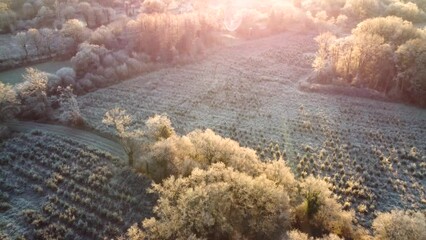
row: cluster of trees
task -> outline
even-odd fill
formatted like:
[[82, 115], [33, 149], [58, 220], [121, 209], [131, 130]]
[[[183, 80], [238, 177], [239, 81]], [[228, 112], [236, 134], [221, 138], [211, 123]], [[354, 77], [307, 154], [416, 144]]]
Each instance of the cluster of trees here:
[[[14, 36], [15, 41], [21, 49], [22, 53], [20, 59], [24, 60], [30, 60], [36, 58], [40, 56], [63, 55], [71, 54], [75, 48], [75, 41], [71, 38], [59, 32], [49, 28], [43, 28], [39, 29], [31, 28], [27, 31], [23, 31], [18, 33]], [[8, 59], [6, 60], [12, 61], [12, 59]]]
[[[195, 11], [188, 13], [176, 13], [168, 12], [167, 9], [172, 2], [176, 5], [175, 1], [145, 1], [141, 9], [145, 12], [135, 17], [130, 17], [116, 12], [111, 6], [122, 7], [123, 3], [119, 1], [110, 1], [106, 4], [102, 1], [36, 1], [28, 0], [13, 4], [9, 1], [3, 0], [4, 4], [0, 6], [0, 10], [13, 5], [14, 9], [19, 9], [32, 4], [43, 9], [47, 8], [55, 12], [54, 20], [49, 26], [45, 25], [39, 29], [40, 25], [28, 25], [15, 35], [14, 39], [21, 50], [21, 57], [17, 59], [7, 56], [1, 65], [8, 66], [16, 66], [20, 62], [25, 63], [38, 60], [42, 57], [61, 57], [74, 56], [71, 60], [76, 76], [65, 85], [58, 84], [54, 87], [72, 85], [75, 93], [79, 94], [109, 85], [166, 64], [186, 63], [202, 53], [206, 47], [216, 43], [213, 33], [219, 29], [218, 22], [211, 13]], [[49, 85], [59, 82], [55, 76], [50, 76], [53, 80], [49, 81]], [[23, 14], [19, 12], [19, 17]]]
[[[83, 43], [79, 45], [77, 52], [71, 61], [76, 72], [78, 80], [75, 86], [77, 92], [89, 91], [98, 88], [123, 80], [135, 75], [151, 70], [157, 66], [164, 64], [173, 64], [184, 63], [193, 59], [203, 53], [204, 49], [215, 43], [214, 33], [218, 28], [217, 23], [208, 14], [192, 13], [181, 14], [157, 13], [155, 14], [141, 14], [135, 19], [126, 18], [118, 20], [110, 25], [101, 27], [90, 33]], [[69, 35], [76, 35], [83, 32], [78, 29], [71, 30]]]
[[[117, 108], [106, 112], [104, 122], [109, 125], [114, 126], [125, 147], [132, 156], [133, 167], [156, 181], [150, 190], [160, 196], [154, 209], [155, 217], [143, 220], [141, 225], [136, 224], [129, 229], [125, 237], [129, 239], [290, 239], [294, 240], [311, 239], [371, 239], [367, 231], [361, 227], [356, 225], [353, 211], [346, 211], [330, 190], [332, 186], [324, 180], [310, 176], [297, 180], [283, 159], [275, 160], [261, 161], [254, 150], [243, 147], [233, 140], [219, 136], [210, 130], [196, 130], [184, 136], [178, 135], [174, 130], [169, 119], [165, 116], [157, 115], [148, 119], [144, 128], [140, 131], [129, 128], [132, 118], [124, 110]], [[376, 239], [421, 239], [426, 237], [426, 217], [424, 213], [415, 213], [399, 211], [379, 214], [373, 224]]]
[[108, 23], [115, 16], [115, 10], [110, 6], [118, 6], [118, 3], [112, 4], [106, 4], [102, 1], [80, 1], [76, 0], [72, 1], [42, 0], [0, 0], [0, 30], [3, 32], [25, 31], [31, 28], [41, 28], [45, 27], [52, 28], [60, 28], [63, 23], [71, 19], [83, 19], [92, 29]]
[[355, 0], [311, 0], [309, 1], [302, 1], [302, 8], [310, 13], [311, 16], [315, 16], [321, 19], [334, 21], [339, 18], [350, 19], [355, 23], [369, 18], [383, 16], [397, 16], [409, 21], [418, 22], [422, 22], [426, 21], [425, 15], [426, 7], [423, 0], [414, 0], [410, 1], [402, 0], [361, 0], [363, 1]]
[[66, 124], [75, 125], [80, 125], [84, 123], [81, 117], [79, 107], [72, 89], [66, 82], [72, 82], [75, 77], [75, 72], [70, 68], [63, 68], [58, 70], [56, 74], [47, 74], [36, 69], [31, 68], [27, 68], [24, 78], [24, 82], [14, 87], [0, 83], [0, 121], [5, 121], [15, 117], [27, 119], [57, 120]]
[[[91, 3], [87, 2], [69, 1], [66, 3], [59, 1], [53, 1], [47, 0], [45, 1], [30, 1], [23, 3], [22, 8], [30, 8], [31, 5], [39, 11], [35, 18], [28, 23], [17, 22], [15, 27], [10, 27], [15, 33], [15, 39], [24, 54], [22, 58], [27, 61], [29, 57], [45, 56], [54, 54], [65, 55], [74, 55], [78, 45], [86, 40], [90, 35], [92, 30], [111, 22], [115, 15], [115, 9], [104, 7], [95, 1]], [[23, 12], [15, 15], [24, 18]], [[0, 3], [0, 13], [2, 5], [9, 6], [4, 3]], [[2, 19], [1, 14], [0, 15], [0, 20]], [[9, 12], [12, 11], [7, 8]], [[14, 18], [7, 18], [11, 20]]]
[[426, 46], [426, 32], [416, 27], [410, 22], [394, 16], [366, 19], [352, 30], [352, 35], [347, 37], [339, 38], [330, 33], [323, 33], [315, 39], [319, 45], [319, 49], [313, 65], [318, 75], [317, 81], [329, 83], [335, 82], [352, 84], [377, 90], [390, 96], [404, 99], [422, 105], [426, 105], [426, 80], [425, 76], [426, 62], [425, 52]]

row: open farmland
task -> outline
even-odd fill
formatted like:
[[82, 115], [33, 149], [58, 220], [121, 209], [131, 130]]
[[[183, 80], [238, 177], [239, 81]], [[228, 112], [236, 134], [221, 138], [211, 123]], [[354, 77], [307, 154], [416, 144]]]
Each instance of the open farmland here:
[[50, 131], [35, 130], [29, 133], [16, 135], [0, 144], [0, 150], [2, 154], [0, 160], [0, 173], [2, 177], [0, 181], [0, 228], [1, 232], [0, 239], [15, 239], [22, 236], [32, 237], [29, 239], [100, 239], [117, 237], [135, 222], [142, 218], [151, 216], [152, 207], [155, 196], [146, 194], [146, 188], [150, 185], [150, 181], [125, 167], [119, 158], [108, 153], [96, 149], [75, 140], [75, 136], [67, 137], [52, 133]]
[[363, 98], [299, 91], [299, 83], [311, 74], [311, 64], [316, 48], [313, 40], [314, 34], [289, 32], [273, 37], [236, 44], [222, 49], [197, 63], [180, 67], [164, 69], [103, 89], [98, 90], [78, 98], [81, 111], [88, 124], [102, 132], [110, 132], [101, 122], [106, 111], [117, 106], [125, 109], [134, 116], [135, 128], [141, 127], [146, 119], [156, 113], [167, 113], [179, 133], [186, 133], [197, 128], [210, 128], [219, 134], [237, 140], [241, 145], [255, 148], [262, 158], [272, 158], [282, 155], [301, 178], [310, 174], [324, 177], [335, 185], [333, 191], [340, 197], [340, 202], [348, 209], [353, 208], [357, 213], [357, 219], [364, 225], [370, 225], [376, 210], [387, 211], [395, 208], [426, 209], [426, 110], [400, 104]]

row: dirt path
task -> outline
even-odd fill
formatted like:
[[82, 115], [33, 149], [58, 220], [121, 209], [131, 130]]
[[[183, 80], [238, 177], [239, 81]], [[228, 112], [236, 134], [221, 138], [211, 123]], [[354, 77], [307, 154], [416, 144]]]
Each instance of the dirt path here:
[[121, 145], [116, 142], [87, 131], [56, 125], [36, 123], [34, 122], [27, 122], [20, 121], [16, 122], [8, 122], [4, 124], [14, 131], [25, 132], [29, 132], [33, 130], [39, 130], [64, 137], [69, 138], [73, 140], [94, 148], [107, 152], [121, 159], [127, 159], [127, 156], [123, 149]]

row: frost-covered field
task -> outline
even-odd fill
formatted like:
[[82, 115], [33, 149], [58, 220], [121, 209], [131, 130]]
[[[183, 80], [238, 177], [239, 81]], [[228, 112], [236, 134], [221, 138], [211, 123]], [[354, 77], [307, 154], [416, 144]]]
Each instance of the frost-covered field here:
[[28, 236], [33, 239], [115, 239], [134, 223], [150, 216], [155, 196], [146, 194], [146, 188], [150, 186], [151, 181], [133, 172], [121, 164], [117, 158], [69, 138], [43, 131], [36, 130], [29, 133], [17, 135], [0, 143], [0, 231], [0, 239], [17, 239], [21, 236]]
[[107, 110], [118, 106], [128, 110], [135, 118], [135, 127], [141, 126], [146, 118], [156, 113], [166, 113], [172, 120], [178, 132], [185, 133], [197, 128], [210, 128], [222, 135], [239, 141], [242, 145], [254, 148], [263, 158], [283, 156], [301, 177], [311, 174], [323, 176], [335, 184], [334, 192], [338, 194], [345, 207], [354, 209], [360, 222], [368, 225], [377, 210], [390, 210], [394, 208], [426, 208], [425, 188], [426, 182], [426, 111], [405, 105], [346, 96], [303, 92], [298, 89], [298, 82], [312, 73], [310, 63], [316, 50], [313, 39], [314, 35], [289, 32], [273, 37], [247, 42], [224, 48], [200, 62], [182, 67], [163, 69], [78, 98], [84, 117], [90, 125], [102, 131], [108, 131], [101, 123], [102, 117]]

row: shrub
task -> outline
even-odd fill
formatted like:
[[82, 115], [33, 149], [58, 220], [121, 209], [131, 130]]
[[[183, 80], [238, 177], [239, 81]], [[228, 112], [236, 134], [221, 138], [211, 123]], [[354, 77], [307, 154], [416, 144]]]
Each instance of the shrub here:
[[253, 174], [254, 170], [254, 166], [258, 161], [257, 157], [254, 151], [250, 149], [240, 147], [238, 143], [230, 139], [225, 139], [217, 135], [212, 131], [208, 129], [204, 131], [197, 130], [181, 137], [175, 135], [161, 141], [156, 142], [150, 149], [150, 154], [141, 159], [142, 170], [148, 172], [157, 182], [171, 175], [180, 176], [178, 175], [188, 176], [195, 167], [206, 169], [213, 163], [222, 162], [228, 166], [232, 166], [237, 170]]
[[425, 215], [419, 212], [411, 213], [406, 212], [398, 210], [394, 210], [389, 213], [380, 213], [373, 222], [373, 227], [376, 239], [381, 240], [401, 240], [422, 239], [426, 239], [426, 219]]
[[88, 72], [92, 72], [101, 66], [101, 56], [102, 56], [107, 53], [108, 50], [105, 47], [93, 44], [84, 43], [79, 46], [79, 50], [75, 56], [71, 59], [71, 62], [78, 76], [80, 76]]
[[396, 79], [395, 89], [396, 89], [400, 92], [405, 93], [404, 96], [409, 96], [412, 98], [410, 100], [414, 102], [419, 102], [421, 105], [426, 106], [426, 68], [418, 66], [426, 66], [426, 43], [424, 39], [417, 38], [419, 39], [410, 40], [405, 43], [398, 48], [396, 52], [396, 57], [397, 61], [396, 66], [398, 71], [398, 75]]
[[48, 87], [47, 83], [48, 79], [47, 74], [38, 70], [31, 68], [27, 68], [24, 77], [24, 82], [18, 85], [17, 88], [18, 98], [22, 105], [20, 115], [25, 118], [39, 118], [46, 117], [49, 113], [50, 107], [50, 103], [47, 96]]
[[386, 15], [393, 15], [412, 22], [422, 22], [426, 20], [426, 16], [425, 12], [421, 9], [414, 3], [411, 2], [405, 3], [398, 1], [396, 1], [388, 6], [386, 10]]
[[161, 115], [153, 115], [155, 116], [149, 118], [145, 123], [147, 136], [155, 141], [159, 141], [170, 137], [175, 134], [174, 128], [173, 128], [170, 120], [167, 116]]
[[147, 0], [143, 2], [143, 7], [146, 13], [162, 13], [166, 11], [167, 7], [167, 5], [161, 0]]
[[401, 45], [407, 41], [413, 39], [421, 37], [421, 31], [417, 28], [410, 22], [404, 20], [398, 17], [392, 16], [386, 17], [380, 17], [368, 19], [358, 24], [356, 28], [352, 31], [353, 35], [358, 36], [366, 34], [377, 35], [383, 38], [385, 43], [389, 43], [396, 47]]
[[84, 121], [81, 115], [79, 106], [75, 96], [71, 87], [69, 86], [65, 88], [58, 87], [59, 96], [60, 110], [59, 121], [73, 126], [81, 126], [84, 122]]
[[64, 23], [62, 30], [61, 28], [61, 32], [65, 37], [69, 37], [73, 38], [76, 43], [79, 43], [84, 41], [87, 40], [90, 35], [90, 30], [87, 28], [85, 23], [80, 20], [76, 19], [71, 19]]
[[323, 180], [317, 179], [311, 176], [308, 177], [300, 183], [300, 187], [301, 191], [299, 196], [303, 198], [303, 202], [295, 209], [295, 225], [300, 229], [306, 229], [309, 235], [318, 236], [331, 233], [347, 238], [353, 238], [355, 231], [353, 224], [354, 216], [354, 212], [344, 211], [342, 206], [335, 198], [330, 190], [331, 186]]
[[56, 75], [61, 79], [62, 83], [66, 86], [72, 85], [73, 86], [75, 85], [76, 75], [76, 73], [73, 68], [65, 67], [63, 67], [56, 72]]
[[18, 104], [19, 103], [17, 97], [16, 98], [16, 93], [12, 86], [4, 84], [5, 83], [0, 82], [0, 121], [2, 121], [10, 118], [17, 112]]
[[112, 48], [117, 47], [118, 43], [117, 42], [116, 37], [109, 27], [103, 26], [102, 26], [98, 28], [91, 34], [89, 41], [92, 44], [101, 45], [105, 45], [106, 48]]
[[5, 31], [3, 32], [8, 32], [12, 30], [14, 25], [16, 21], [16, 13], [12, 10], [9, 8], [8, 4], [1, 2], [0, 3], [0, 32]]
[[131, 132], [128, 128], [132, 122], [132, 117], [127, 114], [125, 110], [119, 108], [115, 108], [106, 112], [102, 122], [108, 126], [112, 126], [118, 135], [121, 144], [128, 157], [129, 166], [133, 166], [134, 160], [134, 156], [135, 150], [139, 140], [143, 134], [142, 132], [137, 130]]
[[355, 0], [347, 0], [345, 5], [344, 8], [344, 12], [348, 15], [353, 17], [357, 19], [365, 19], [379, 16], [382, 11], [381, 7], [380, 0], [361, 0], [363, 1]]
[[176, 178], [172, 177], [166, 180], [160, 185], [154, 185], [152, 191], [159, 194], [158, 204], [154, 210], [158, 218], [145, 219], [143, 223], [146, 236], [151, 239], [185, 239], [189, 238], [196, 239], [204, 238], [213, 239], [232, 239], [238, 237], [248, 239], [275, 239], [287, 230], [290, 222], [289, 215], [289, 201], [286, 191], [264, 176], [253, 177], [226, 167], [223, 163], [214, 164], [207, 170], [195, 169], [191, 175], [185, 178]]
[[341, 238], [334, 234], [330, 234], [330, 235], [319, 238], [311, 238], [306, 234], [297, 230], [293, 230], [287, 233], [288, 240], [343, 240], [343, 238]]

